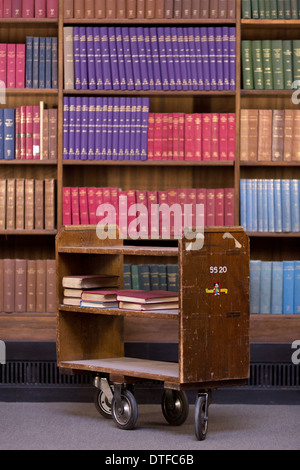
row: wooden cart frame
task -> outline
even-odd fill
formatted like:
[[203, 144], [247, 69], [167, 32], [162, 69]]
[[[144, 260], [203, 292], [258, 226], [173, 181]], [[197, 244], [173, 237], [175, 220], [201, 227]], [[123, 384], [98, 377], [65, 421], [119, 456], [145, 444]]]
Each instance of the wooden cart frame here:
[[[57, 278], [57, 355], [58, 367], [70, 373], [90, 372], [94, 377], [94, 383], [97, 388], [96, 407], [103, 416], [112, 416], [119, 427], [129, 430], [135, 426], [138, 414], [134, 393], [134, 382], [141, 379], [164, 382], [162, 409], [164, 415], [169, 424], [178, 425], [185, 421], [189, 410], [185, 390], [198, 390], [195, 411], [195, 433], [199, 440], [205, 439], [207, 431], [209, 391], [216, 388], [245, 385], [249, 375], [249, 239], [241, 227], [206, 228], [199, 246], [184, 238], [174, 247], [167, 247], [158, 241], [156, 246], [135, 246], [133, 242], [109, 239], [102, 241], [97, 236], [95, 226], [83, 227], [64, 227], [56, 236]], [[119, 287], [123, 288], [123, 268], [125, 256], [135, 257], [146, 256], [158, 260], [164, 257], [174, 257], [178, 259], [179, 273], [179, 292], [180, 308], [178, 314], [157, 311], [137, 312], [131, 310], [87, 308], [66, 306], [62, 304], [63, 297], [62, 278], [68, 275], [101, 274], [118, 274], [120, 281]], [[124, 321], [129, 317], [138, 317], [149, 320], [162, 319], [178, 322], [178, 363], [124, 357]]]

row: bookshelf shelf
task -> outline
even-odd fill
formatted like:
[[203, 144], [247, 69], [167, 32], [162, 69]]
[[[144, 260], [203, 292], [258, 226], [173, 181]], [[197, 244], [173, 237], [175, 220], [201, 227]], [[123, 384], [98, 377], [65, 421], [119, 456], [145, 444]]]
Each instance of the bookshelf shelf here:
[[173, 19], [113, 19], [86, 19], [64, 19], [64, 25], [83, 25], [87, 24], [92, 25], [102, 25], [111, 24], [132, 25], [145, 24], [147, 25], [166, 24], [166, 23], [175, 25], [179, 24], [184, 25], [217, 25], [235, 25], [237, 20], [233, 19]]
[[101, 315], [106, 315], [127, 317], [148, 318], [153, 318], [165, 320], [178, 320], [179, 317], [177, 313], [170, 311], [137, 311], [129, 310], [114, 308], [109, 309], [97, 308], [90, 308], [69, 306], [63, 305], [58, 306], [59, 311], [64, 312], [73, 312], [90, 314]]
[[57, 166], [57, 164], [58, 162], [54, 160], [0, 160], [0, 165], [22, 165], [27, 166], [31, 165], [40, 166], [49, 166], [47, 165], [53, 166]]
[[37, 25], [41, 24], [46, 26], [47, 25], [58, 25], [58, 18], [1, 18], [0, 20], [0, 24], [7, 24], [11, 25], [12, 24], [33, 25]]
[[132, 246], [103, 246], [90, 246], [86, 247], [82, 246], [75, 246], [71, 247], [67, 246], [61, 246], [57, 249], [59, 253], [68, 253], [91, 254], [100, 254], [119, 255], [142, 256], [151, 256], [158, 257], [171, 256], [178, 257], [178, 247], [170, 247]]
[[283, 161], [279, 162], [261, 161], [252, 161], [254, 162], [248, 161], [242, 161], [241, 163], [240, 161], [240, 166], [244, 166], [249, 167], [253, 166], [258, 167], [262, 167], [266, 166], [271, 167], [295, 167], [300, 166], [300, 161], [289, 161], [291, 162]]
[[244, 90], [244, 89], [240, 91], [241, 97], [251, 97], [255, 96], [257, 98], [262, 97], [266, 97], [270, 96], [270, 97], [274, 96], [279, 98], [282, 97], [292, 97], [293, 92], [297, 91], [295, 90]]
[[300, 236], [300, 232], [290, 232], [286, 233], [282, 232], [283, 233], [275, 232], [277, 233], [269, 232], [247, 232], [247, 233], [249, 237], [266, 238], [299, 238]]
[[38, 236], [42, 235], [43, 236], [54, 236], [57, 234], [57, 230], [19, 230], [15, 229], [17, 230], [0, 230], [0, 235], [8, 236], [9, 235], [18, 235], [23, 236], [28, 235], [32, 236], [33, 235]]
[[296, 29], [300, 27], [300, 20], [294, 19], [275, 19], [271, 20], [265, 19], [243, 19], [242, 18], [241, 23], [242, 28], [244, 28], [248, 27], [260, 29], [260, 28], [273, 29], [278, 29], [279, 27], [290, 28], [296, 28]]
[[188, 166], [213, 166], [211, 167], [220, 166], [225, 166], [234, 167], [234, 161], [173, 161], [161, 160], [153, 161], [149, 160], [145, 161], [130, 161], [94, 160], [82, 160], [84, 161], [76, 160], [64, 160], [63, 165], [71, 166], [73, 165], [77, 166], [84, 165], [91, 166], [95, 165], [106, 166], [150, 166], [166, 166], [170, 167], [183, 166], [183, 167]]
[[111, 95], [126, 95], [124, 96], [131, 95], [154, 96], [181, 96], [188, 97], [190, 96], [217, 97], [227, 96], [234, 97], [237, 93], [234, 91], [180, 91], [148, 90], [89, 90], [66, 90], [62, 90], [64, 95], [94, 96]]

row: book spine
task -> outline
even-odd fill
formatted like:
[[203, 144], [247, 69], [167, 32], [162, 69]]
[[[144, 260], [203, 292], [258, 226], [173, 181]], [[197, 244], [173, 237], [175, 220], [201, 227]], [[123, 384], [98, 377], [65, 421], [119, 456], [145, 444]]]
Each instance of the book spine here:
[[53, 161], [53, 160], [57, 160], [57, 118], [58, 120], [57, 113], [57, 109], [49, 109], [49, 116], [48, 120], [49, 130], [49, 159]]
[[26, 159], [31, 160], [33, 159], [33, 106], [26, 106]]
[[76, 19], [80, 19], [84, 18], [84, 0], [74, 0], [74, 18]]
[[63, 209], [63, 224], [64, 226], [73, 224], [72, 223], [72, 219], [71, 208], [72, 210], [71, 203], [71, 188], [69, 187], [64, 187], [63, 190], [63, 203], [62, 201]]
[[32, 88], [36, 89], [37, 88], [39, 87], [39, 42], [40, 38], [38, 37], [33, 37], [33, 53], [32, 72]]
[[106, 14], [106, 9], [105, 0], [95, 0], [95, 18], [97, 19], [101, 19], [105, 18]]
[[205, 112], [202, 116], [202, 134], [203, 138], [202, 139], [203, 145], [202, 150], [203, 160], [211, 160], [211, 148], [212, 128], [212, 124], [211, 115]]
[[281, 193], [281, 181], [278, 179], [274, 179], [274, 228], [275, 232], [282, 232], [282, 212]]
[[116, 0], [106, 0], [106, 18], [111, 19], [115, 19], [116, 17]]
[[227, 226], [234, 226], [235, 211], [234, 198], [235, 197], [234, 192], [234, 188], [225, 188], [224, 193], [224, 225]]
[[259, 122], [258, 145], [258, 161], [271, 161], [271, 153], [272, 131], [272, 110], [259, 110]]
[[7, 44], [0, 44], [0, 80], [2, 83], [2, 87], [6, 88], [7, 82]]
[[24, 259], [15, 259], [15, 288], [14, 309], [16, 313], [22, 313], [26, 312], [26, 303], [27, 281], [27, 261]]
[[34, 0], [23, 0], [22, 5], [22, 18], [33, 18], [34, 16]]
[[8, 44], [7, 47], [7, 87], [10, 88], [15, 88], [16, 86], [16, 45], [14, 44]]
[[13, 109], [4, 109], [4, 118], [3, 116], [4, 122], [4, 159], [7, 160], [13, 160], [15, 157], [15, 110]]
[[84, 15], [86, 19], [94, 19], [95, 17], [95, 4], [94, 0], [85, 0], [84, 11]]
[[165, 33], [165, 29], [162, 27], [158, 27], [157, 30], [158, 45], [160, 64], [161, 69], [162, 89], [164, 90], [168, 90], [170, 89], [169, 84], [169, 80], [167, 63], [166, 52]]
[[45, 295], [46, 287], [46, 260], [36, 260], [36, 312], [43, 313], [45, 313], [46, 309], [46, 293]]
[[219, 156], [219, 114], [217, 113], [212, 113], [211, 118], [211, 160], [215, 161], [220, 159]]
[[87, 90], [88, 88], [88, 76], [87, 55], [87, 44], [86, 31], [86, 27], [79, 27], [79, 49], [80, 71], [80, 78], [81, 76], [80, 89], [83, 90]]
[[45, 88], [47, 89], [51, 89], [52, 85], [52, 39], [47, 37], [46, 40], [46, 56], [45, 75]]
[[73, 19], [74, 17], [74, 0], [64, 0], [63, 6], [64, 10], [64, 19]]
[[215, 202], [215, 198], [216, 190], [214, 189], [207, 189], [206, 209], [206, 222], [208, 227], [212, 227], [216, 225], [215, 218], [216, 213]]
[[33, 88], [33, 38], [31, 37], [27, 37], [26, 40], [26, 88]]
[[33, 159], [36, 160], [40, 160], [41, 155], [40, 154], [40, 106], [33, 106]]
[[259, 260], [250, 260], [250, 314], [260, 314], [260, 296], [261, 276], [261, 266], [262, 262]]
[[299, 261], [294, 261], [294, 314], [300, 314], [300, 265]]
[[16, 180], [16, 229], [23, 230], [24, 228], [24, 222], [25, 208], [24, 203], [25, 187], [25, 183], [24, 179], [19, 178], [17, 179]]
[[45, 200], [45, 209], [44, 207], [45, 215], [45, 229], [47, 230], [51, 230], [55, 229], [55, 180], [53, 179], [45, 179], [44, 185], [45, 189], [44, 188]]
[[96, 189], [94, 188], [87, 188], [88, 206], [89, 223], [92, 225], [96, 225], [97, 223], [96, 210], [97, 212], [96, 199]]
[[87, 55], [88, 77], [88, 89], [92, 90], [96, 90], [97, 88], [96, 68], [95, 61], [94, 37], [94, 28], [90, 27], [86, 28], [87, 51]]
[[46, 283], [47, 287], [46, 294], [46, 312], [49, 313], [55, 313], [56, 309], [56, 261], [54, 260], [46, 260]]
[[47, 11], [46, 9], [47, 14], [47, 18], [58, 18], [58, 0], [47, 0]]
[[263, 262], [261, 265], [261, 273], [260, 296], [260, 314], [271, 314], [271, 292], [272, 270], [272, 262]]
[[294, 109], [293, 112], [294, 117], [293, 122], [293, 142], [292, 157], [292, 161], [300, 161], [300, 130], [299, 126], [300, 120], [300, 114], [298, 110]]
[[252, 52], [251, 41], [246, 40], [242, 40], [242, 63], [243, 85], [243, 89], [248, 90], [254, 89], [253, 68], [252, 56]]
[[281, 181], [282, 207], [282, 231], [285, 232], [290, 232], [291, 230], [291, 207], [290, 200], [291, 202], [290, 189], [290, 185], [289, 180], [283, 179]]
[[252, 17], [251, 4], [251, 0], [242, 0], [241, 4], [242, 12], [242, 18], [245, 19], [251, 19]]
[[272, 262], [272, 282], [271, 305], [271, 314], [282, 314], [283, 296], [283, 262]]
[[220, 113], [219, 120], [218, 144], [219, 146], [219, 159], [222, 160], [228, 160], [228, 142], [229, 138], [228, 133], [228, 114], [224, 113]]
[[263, 71], [263, 75], [264, 89], [268, 90], [272, 90], [273, 88], [273, 75], [271, 51], [272, 47], [271, 44], [271, 40], [263, 40], [261, 41], [262, 49], [262, 53]]
[[80, 188], [79, 189], [79, 209], [80, 221], [80, 225], [89, 225], [88, 203], [87, 191], [87, 187], [82, 187]]
[[41, 89], [45, 88], [45, 81], [46, 61], [46, 42], [45, 38], [40, 38], [39, 49], [39, 78], [38, 87]]
[[215, 224], [220, 227], [225, 225], [225, 203], [224, 199], [225, 195], [225, 190], [222, 188], [217, 188], [215, 192]]
[[290, 195], [291, 199], [290, 203], [291, 207], [291, 231], [295, 233], [299, 231], [300, 227], [299, 214], [299, 180], [293, 179], [291, 180], [290, 181]]
[[283, 261], [283, 314], [293, 314], [294, 312], [294, 261]]
[[299, 81], [300, 79], [300, 40], [293, 40], [293, 80], [295, 81]]
[[273, 73], [273, 77], [274, 89], [277, 90], [283, 90], [284, 88], [283, 62], [283, 44], [282, 40], [273, 40], [272, 43], [272, 59]]
[[64, 27], [64, 88], [67, 90], [75, 90], [74, 67], [74, 46], [73, 42], [74, 34], [73, 27]]
[[72, 187], [71, 190], [71, 207], [72, 221], [72, 225], [80, 225], [79, 205], [79, 194], [78, 187]]
[[264, 88], [264, 80], [263, 65], [262, 46], [262, 42], [259, 40], [256, 40], [252, 41], [252, 48], [253, 66], [254, 88], [254, 89], [259, 90], [265, 89]]
[[[81, 139], [80, 143], [81, 147], [80, 152], [80, 159], [83, 160], [87, 160], [88, 148], [88, 106], [89, 100], [88, 102], [88, 97], [83, 97], [81, 103]], [[75, 112], [75, 119], [76, 117], [76, 110]]]
[[11, 16], [14, 18], [21, 18], [22, 16], [22, 1], [20, 0], [12, 0], [11, 3]]
[[290, 110], [286, 109], [285, 111], [284, 132], [284, 153], [283, 160], [286, 161], [291, 161], [292, 159], [293, 147], [293, 126], [294, 114], [293, 110]]
[[155, 127], [154, 122], [155, 124], [155, 114], [153, 113], [149, 113], [148, 126], [148, 160], [154, 160], [154, 132]]
[[14, 303], [15, 297], [15, 259], [4, 259], [3, 262], [3, 309], [5, 313], [13, 313], [15, 310], [15, 301]]
[[293, 67], [292, 54], [293, 52], [292, 41], [288, 40], [283, 40], [282, 44], [283, 52], [283, 71], [284, 83], [283, 85], [284, 89], [292, 89], [293, 79]]
[[201, 161], [202, 159], [202, 116], [200, 113], [194, 115], [195, 133], [195, 149], [194, 153], [196, 162], [197, 161]]
[[284, 110], [273, 110], [272, 134], [272, 161], [283, 161], [284, 145], [284, 132], [285, 114]]

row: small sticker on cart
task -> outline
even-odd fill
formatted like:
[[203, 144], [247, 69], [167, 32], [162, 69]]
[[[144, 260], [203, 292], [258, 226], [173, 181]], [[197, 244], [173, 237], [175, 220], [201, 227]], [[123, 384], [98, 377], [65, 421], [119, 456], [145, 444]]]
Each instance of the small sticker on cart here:
[[221, 288], [221, 286], [220, 282], [215, 282], [213, 283], [213, 287], [212, 289], [206, 288], [206, 293], [213, 294], [215, 296], [220, 296], [222, 292], [223, 293], [227, 294], [228, 293], [228, 289], [224, 288]]

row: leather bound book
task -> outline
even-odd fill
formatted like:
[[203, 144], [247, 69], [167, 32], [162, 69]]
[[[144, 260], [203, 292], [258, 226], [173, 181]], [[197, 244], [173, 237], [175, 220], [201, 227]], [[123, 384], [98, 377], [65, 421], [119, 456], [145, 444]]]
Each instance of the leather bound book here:
[[14, 230], [15, 228], [15, 179], [7, 179], [7, 184], [6, 205], [6, 228], [9, 230]]
[[55, 229], [55, 180], [53, 179], [46, 179], [45, 182], [45, 187], [44, 191], [45, 197], [45, 229], [47, 230], [51, 230]]
[[2, 259], [0, 259], [0, 312], [4, 312], [4, 260]]
[[31, 160], [33, 159], [33, 106], [26, 106], [26, 159]]
[[91, 19], [95, 18], [95, 5], [94, 0], [85, 0], [84, 17], [87, 19]]
[[200, 17], [200, 0], [192, 0], [192, 19], [199, 19]]
[[228, 19], [236, 19], [236, 0], [226, 0], [228, 1], [227, 8], [227, 15]]
[[165, 0], [165, 9], [164, 18], [167, 19], [173, 19], [174, 15], [174, 4], [173, 0]]
[[192, 0], [183, 0], [182, 7], [182, 18], [187, 19], [191, 19], [192, 17]]
[[218, 18], [222, 19], [226, 19], [228, 17], [228, 13], [227, 8], [228, 0], [219, 0], [219, 11]]
[[35, 18], [46, 18], [46, 0], [35, 0]]
[[259, 120], [258, 143], [258, 161], [271, 161], [271, 151], [272, 129], [272, 110], [259, 110]]
[[105, 18], [106, 14], [105, 5], [105, 0], [95, 0], [95, 18], [97, 19], [101, 19]]
[[47, 285], [46, 294], [46, 312], [49, 313], [55, 313], [56, 309], [56, 261], [54, 260], [46, 260], [46, 287]]
[[34, 260], [27, 260], [27, 285], [26, 306], [26, 311], [29, 313], [34, 313], [36, 310], [36, 261]]
[[25, 229], [28, 230], [33, 230], [34, 228], [34, 179], [25, 179]]
[[177, 19], [181, 19], [182, 17], [182, 0], [174, 0], [174, 18]]
[[234, 221], [235, 217], [234, 202], [234, 188], [225, 188], [224, 198], [225, 196], [224, 205], [224, 219], [225, 226], [233, 226], [235, 225]]
[[80, 19], [84, 18], [84, 0], [74, 0], [74, 18], [76, 19]]
[[273, 110], [272, 133], [272, 161], [283, 161], [284, 143], [284, 125], [285, 121], [284, 110]]
[[117, 0], [116, 7], [116, 17], [119, 19], [125, 19], [126, 17], [126, 0]]
[[216, 226], [224, 226], [225, 224], [224, 209], [224, 189], [222, 188], [218, 188], [215, 192], [215, 222]]
[[249, 138], [248, 155], [248, 160], [251, 161], [256, 161], [257, 159], [258, 145], [258, 110], [249, 110], [249, 120], [248, 118], [249, 133], [248, 140]]
[[138, 19], [142, 19], [145, 18], [145, 0], [137, 0], [137, 17]]
[[200, 3], [200, 17], [201, 19], [205, 19], [209, 18], [209, 0], [201, 0]]
[[27, 283], [27, 259], [16, 259], [15, 262], [15, 301], [14, 299], [15, 307], [15, 312], [22, 313], [26, 312], [26, 305]]
[[285, 112], [284, 134], [284, 155], [283, 160], [286, 161], [291, 161], [292, 159], [293, 145], [293, 128], [294, 112], [295, 111], [286, 109]]
[[6, 190], [6, 181], [5, 179], [1, 179], [0, 182], [0, 231], [5, 230], [6, 228], [6, 195], [7, 197]]
[[48, 109], [44, 109], [43, 114], [43, 133], [42, 137], [43, 145], [43, 152], [42, 154], [43, 158], [41, 159], [45, 160], [48, 160], [49, 158], [49, 111]]
[[13, 313], [15, 310], [14, 300], [15, 296], [14, 292], [15, 290], [15, 259], [4, 259], [3, 264], [3, 309], [5, 313]]
[[164, 7], [165, 0], [156, 0], [155, 7], [155, 18], [159, 19], [163, 19], [164, 18], [164, 14], [165, 6]]
[[63, 190], [63, 225], [71, 225], [72, 223], [71, 204], [71, 188], [69, 187], [64, 187]]
[[293, 146], [292, 161], [300, 161], [300, 111], [298, 110], [294, 110], [294, 115], [293, 136]]
[[217, 19], [219, 14], [218, 8], [219, 0], [210, 0], [209, 5], [209, 17], [212, 19]]
[[25, 88], [25, 44], [17, 44], [16, 47], [16, 88]]
[[47, 18], [58, 18], [58, 0], [47, 0]]
[[74, 70], [74, 40], [73, 27], [64, 27], [64, 88], [72, 91], [75, 87]]
[[241, 109], [240, 114], [240, 160], [243, 161], [248, 161], [249, 157], [249, 110], [247, 109]]
[[67, 19], [73, 19], [74, 17], [74, 0], [64, 0], [63, 4], [64, 12], [64, 18]]
[[22, 18], [34, 18], [34, 0], [23, 0], [22, 3]]
[[49, 118], [48, 122], [49, 128], [49, 160], [57, 160], [57, 109], [49, 109]]
[[45, 313], [46, 309], [46, 260], [36, 260], [36, 312], [41, 313]]
[[155, 0], [146, 0], [146, 17], [147, 19], [151, 19], [155, 18]]
[[34, 202], [35, 222], [35, 229], [39, 230], [43, 230], [44, 228], [44, 181], [42, 180], [35, 180]]
[[38, 160], [40, 160], [40, 106], [33, 106], [33, 159]]
[[12, 9], [11, 13], [13, 18], [21, 18], [22, 16], [22, 0], [11, 0]]
[[106, 0], [106, 18], [111, 19], [115, 19], [116, 17], [116, 0]]
[[25, 212], [24, 198], [25, 194], [25, 180], [20, 178], [21, 179], [17, 178], [19, 179], [16, 179], [16, 229], [20, 230], [24, 230]]

